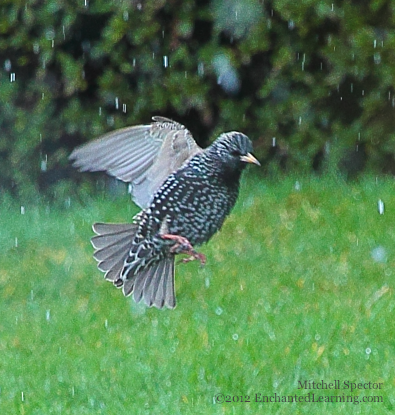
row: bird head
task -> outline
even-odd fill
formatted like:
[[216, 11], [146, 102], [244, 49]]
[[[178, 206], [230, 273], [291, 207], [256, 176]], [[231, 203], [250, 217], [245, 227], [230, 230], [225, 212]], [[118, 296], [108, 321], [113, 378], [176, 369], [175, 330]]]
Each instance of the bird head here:
[[216, 158], [227, 171], [240, 171], [244, 169], [249, 162], [260, 166], [259, 162], [252, 154], [253, 149], [251, 140], [244, 134], [239, 132], [229, 132], [221, 134], [217, 140], [212, 144], [211, 149], [214, 153]]

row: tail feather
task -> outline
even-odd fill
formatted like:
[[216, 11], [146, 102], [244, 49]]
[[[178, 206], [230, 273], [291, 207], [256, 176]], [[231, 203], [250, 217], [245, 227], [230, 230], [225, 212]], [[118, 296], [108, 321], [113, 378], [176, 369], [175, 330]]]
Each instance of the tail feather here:
[[119, 243], [123, 243], [124, 241], [126, 244], [126, 239], [130, 242], [131, 235], [130, 232], [123, 231], [125, 232], [123, 232], [112, 234], [106, 234], [94, 236], [92, 239], [92, 243], [97, 250], [101, 250], [104, 248], [117, 247]]
[[[122, 252], [120, 250], [119, 256], [114, 256], [112, 257], [99, 262], [98, 267], [98, 269], [102, 271], [107, 273], [108, 272], [115, 269], [119, 270], [119, 274], [118, 272], [116, 276], [117, 278], [121, 276], [121, 272], [124, 266], [124, 259], [125, 259], [123, 255], [121, 257]], [[105, 276], [106, 280], [114, 281], [113, 279], [110, 280], [109, 277], [110, 274], [106, 274]], [[112, 276], [114, 274], [112, 273], [111, 273]], [[95, 256], [94, 257], [97, 259]]]
[[143, 271], [137, 273], [133, 278], [134, 280], [133, 297], [136, 302], [138, 303], [142, 300], [144, 286], [146, 282], [147, 281], [151, 280], [153, 276], [153, 272], [152, 271], [156, 269], [154, 267], [150, 268], [143, 269]]
[[[123, 238], [119, 238], [117, 242], [116, 242], [111, 245], [105, 246], [96, 251], [94, 255], [95, 259], [98, 261], [104, 261], [111, 258], [115, 256], [115, 257], [119, 255], [121, 251], [124, 252], [125, 245], [130, 247], [132, 242], [130, 238], [130, 235], [127, 235], [127, 236]], [[96, 244], [95, 248], [98, 249]]]
[[134, 287], [135, 279], [131, 278], [123, 281], [122, 290], [125, 297], [126, 297], [132, 294], [133, 292]]
[[145, 304], [150, 307], [154, 306], [160, 309], [165, 306], [169, 308], [174, 308], [176, 304], [174, 282], [174, 258], [166, 258], [158, 262], [130, 277], [127, 275], [124, 281], [123, 290], [124, 295], [127, 296], [133, 293], [133, 298], [137, 303], [144, 299]]
[[118, 288], [122, 287], [122, 290], [125, 296], [133, 295], [134, 300], [138, 303], [143, 299], [147, 306], [161, 308], [165, 306], [173, 309], [176, 305], [174, 282], [174, 256], [156, 260], [148, 257], [152, 251], [143, 245], [137, 247], [137, 256], [146, 263], [136, 273], [136, 267], [130, 267], [125, 270], [125, 261], [129, 257], [136, 232], [138, 228], [138, 224], [115, 224], [97, 223], [93, 225], [93, 229], [96, 234], [91, 240], [92, 244], [95, 249], [94, 257], [98, 262], [98, 268], [105, 273], [105, 278], [115, 284]]
[[129, 232], [132, 230], [137, 229], [138, 224], [134, 223], [121, 224], [117, 223], [95, 223], [93, 226], [93, 230], [99, 235], [106, 236], [120, 233], [121, 232]]
[[[147, 278], [144, 285], [143, 290], [141, 290], [141, 294], [142, 294], [144, 298], [144, 302], [150, 306], [154, 304], [155, 295], [154, 288], [160, 280], [164, 275], [164, 273], [161, 266], [157, 266], [153, 273], [151, 278]], [[164, 298], [164, 294], [162, 297]]]
[[98, 262], [98, 268], [105, 273], [105, 279], [115, 282], [119, 279], [123, 268], [125, 259], [128, 257], [133, 238], [138, 226], [137, 224], [113, 224], [97, 223], [93, 225], [93, 229], [97, 236], [94, 236], [91, 240], [92, 244], [95, 249], [94, 257]]
[[163, 307], [163, 299], [165, 299], [165, 302], [169, 308], [174, 308], [176, 304], [174, 282], [174, 257], [173, 260], [168, 262], [164, 264], [165, 269], [159, 277], [159, 278], [155, 280], [152, 286], [152, 300], [154, 305], [159, 308]]

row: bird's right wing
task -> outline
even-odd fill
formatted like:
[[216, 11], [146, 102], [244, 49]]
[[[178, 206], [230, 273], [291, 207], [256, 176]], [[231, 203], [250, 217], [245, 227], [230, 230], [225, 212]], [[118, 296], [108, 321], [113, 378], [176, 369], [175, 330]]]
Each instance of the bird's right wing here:
[[151, 124], [128, 127], [109, 133], [96, 140], [75, 149], [68, 158], [73, 161], [73, 166], [79, 168], [80, 171], [105, 171], [109, 174], [123, 181], [131, 183], [132, 187], [132, 197], [136, 204], [144, 209], [148, 206], [154, 194], [168, 176], [179, 168], [191, 157], [202, 150], [196, 143], [191, 134], [183, 125], [163, 117], [155, 116]]

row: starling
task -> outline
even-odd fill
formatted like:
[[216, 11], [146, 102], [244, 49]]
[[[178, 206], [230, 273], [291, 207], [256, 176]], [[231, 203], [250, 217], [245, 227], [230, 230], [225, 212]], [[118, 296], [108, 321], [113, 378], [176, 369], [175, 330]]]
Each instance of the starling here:
[[222, 133], [217, 140], [204, 151], [197, 145], [189, 131], [182, 125], [167, 118], [156, 116], [151, 124], [129, 127], [115, 131], [74, 150], [69, 157], [80, 171], [102, 171], [131, 184], [132, 198], [141, 209], [131, 224], [113, 224], [97, 223], [92, 226], [97, 235], [92, 238], [92, 244], [95, 249], [94, 257], [98, 262], [98, 268], [105, 273], [105, 278], [123, 290], [125, 297], [132, 294], [136, 303], [143, 299], [148, 306], [175, 308], [176, 303], [174, 281], [175, 255], [188, 254], [181, 262], [186, 262], [196, 259], [203, 265], [207, 258], [193, 248], [207, 242], [220, 228], [233, 207], [238, 196], [240, 176], [247, 163], [260, 164], [252, 154], [252, 144], [247, 136], [239, 132]]

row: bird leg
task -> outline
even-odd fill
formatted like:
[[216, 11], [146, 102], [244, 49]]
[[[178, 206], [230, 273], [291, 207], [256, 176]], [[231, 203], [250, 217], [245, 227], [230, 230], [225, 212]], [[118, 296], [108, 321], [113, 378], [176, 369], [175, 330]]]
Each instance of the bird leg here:
[[188, 239], [179, 235], [167, 234], [160, 235], [162, 239], [171, 240], [177, 242], [170, 248], [170, 252], [174, 254], [186, 254], [191, 256], [178, 261], [182, 263], [186, 263], [195, 260], [200, 260], [201, 265], [205, 265], [206, 261], [205, 255], [196, 251], [191, 244]]

